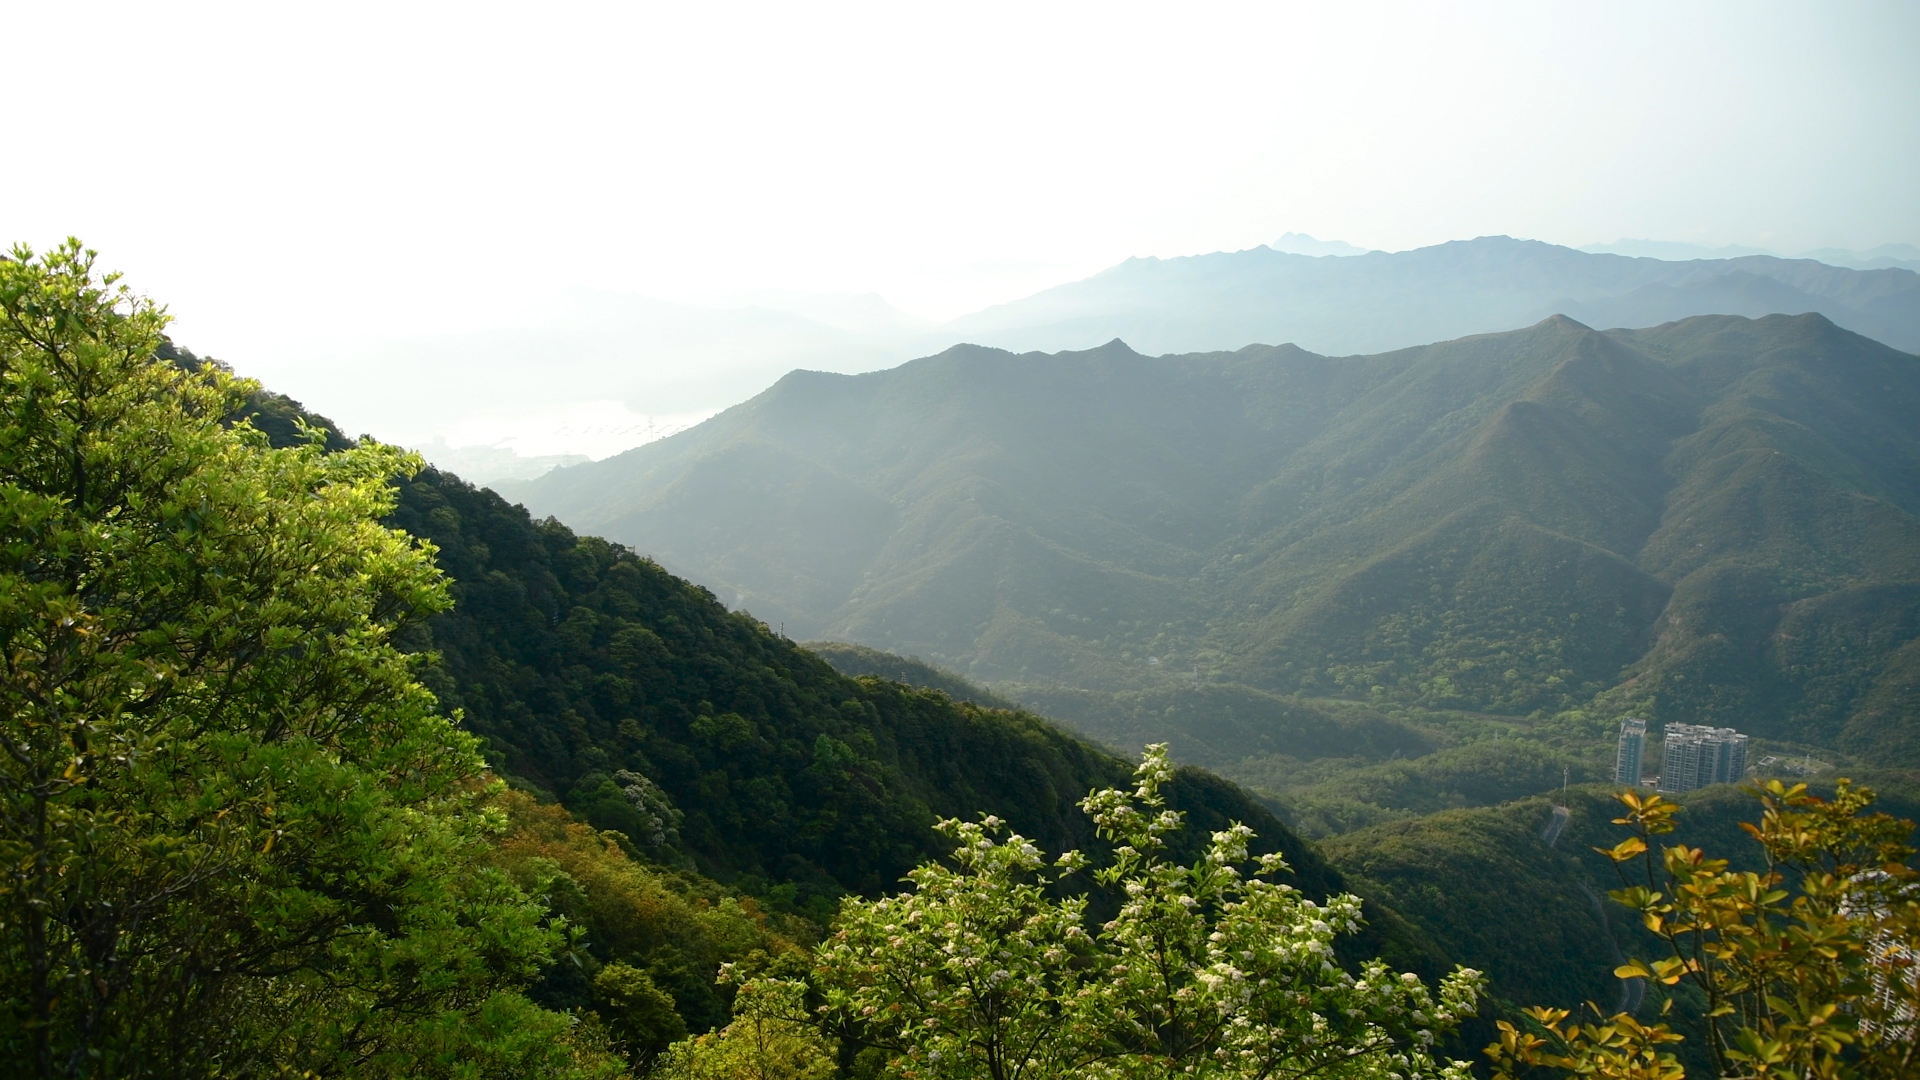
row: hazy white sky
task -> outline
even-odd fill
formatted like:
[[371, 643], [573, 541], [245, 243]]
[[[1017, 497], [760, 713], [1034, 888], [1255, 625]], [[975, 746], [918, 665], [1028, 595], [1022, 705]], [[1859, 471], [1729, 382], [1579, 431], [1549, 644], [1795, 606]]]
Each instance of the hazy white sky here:
[[483, 325], [551, 287], [578, 284], [683, 298], [762, 288], [876, 291], [906, 310], [939, 319], [1085, 274], [1128, 256], [1246, 248], [1293, 230], [1391, 250], [1495, 232], [1577, 245], [1631, 236], [1795, 250], [1920, 240], [1920, 3], [1286, 4], [518, 4], [6, 3], [9, 166], [0, 172], [0, 235], [41, 245], [77, 233], [176, 312], [181, 341], [296, 387], [314, 341]]

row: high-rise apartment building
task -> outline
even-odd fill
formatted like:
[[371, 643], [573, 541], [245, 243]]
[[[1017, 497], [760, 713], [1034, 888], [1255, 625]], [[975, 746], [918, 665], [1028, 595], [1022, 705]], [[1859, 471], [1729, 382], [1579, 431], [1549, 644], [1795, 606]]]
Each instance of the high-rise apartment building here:
[[1669, 793], [1679, 793], [1714, 784], [1736, 782], [1745, 777], [1748, 737], [1730, 728], [1670, 723], [1665, 727], [1662, 769], [1658, 790]]
[[1617, 783], [1638, 787], [1640, 783], [1646, 728], [1646, 720], [1638, 718], [1624, 718], [1621, 722], [1617, 750], [1615, 777]]

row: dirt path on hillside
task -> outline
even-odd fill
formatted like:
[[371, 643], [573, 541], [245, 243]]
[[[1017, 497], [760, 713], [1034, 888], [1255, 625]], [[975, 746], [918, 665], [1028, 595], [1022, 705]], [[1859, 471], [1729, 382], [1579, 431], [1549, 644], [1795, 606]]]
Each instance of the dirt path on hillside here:
[[[1600, 922], [1616, 966], [1626, 964], [1626, 959], [1619, 949], [1613, 933], [1602, 896], [1584, 882], [1577, 882], [1590, 901], [1594, 913]], [[1644, 978], [1620, 979], [1620, 994], [1614, 1013], [1636, 1013], [1644, 999], [1647, 987]], [[1551, 818], [1542, 831], [1541, 838], [1551, 850], [1555, 847], [1570, 818], [1570, 808], [1555, 805]]]

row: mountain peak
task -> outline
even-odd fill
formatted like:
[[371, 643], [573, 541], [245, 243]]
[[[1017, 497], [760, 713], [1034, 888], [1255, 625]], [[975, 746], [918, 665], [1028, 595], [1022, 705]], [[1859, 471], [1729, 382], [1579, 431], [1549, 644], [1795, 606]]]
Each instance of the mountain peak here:
[[1556, 313], [1536, 324], [1536, 328], [1549, 328], [1565, 331], [1594, 332], [1593, 328], [1564, 314]]
[[1304, 233], [1289, 232], [1267, 245], [1271, 250], [1285, 254], [1292, 254], [1313, 257], [1348, 257], [1368, 254], [1372, 249], [1363, 248], [1340, 240], [1321, 240]]
[[1121, 338], [1116, 336], [1103, 344], [1083, 350], [1062, 350], [1056, 355], [1065, 356], [1110, 357], [1141, 357], [1145, 355], [1134, 349]]

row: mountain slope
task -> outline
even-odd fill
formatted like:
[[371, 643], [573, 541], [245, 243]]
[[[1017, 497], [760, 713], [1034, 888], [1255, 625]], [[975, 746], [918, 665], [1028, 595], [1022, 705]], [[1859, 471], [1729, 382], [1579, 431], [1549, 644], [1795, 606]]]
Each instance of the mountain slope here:
[[[453, 476], [431, 469], [397, 481], [397, 506], [387, 522], [432, 545], [455, 606], [404, 631], [401, 647], [421, 655], [423, 681], [485, 741], [489, 762], [522, 791], [502, 803], [512, 821], [497, 854], [502, 864], [588, 935], [567, 962], [550, 968], [534, 993], [552, 1008], [603, 1006], [590, 976], [611, 961], [641, 965], [695, 1031], [725, 1023], [731, 994], [714, 983], [715, 963], [779, 947], [775, 926], [804, 938], [826, 926], [841, 895], [893, 891], [911, 866], [947, 854], [947, 844], [929, 827], [934, 816], [997, 815], [1050, 850], [1103, 848], [1077, 802], [1093, 788], [1128, 784], [1132, 765], [1025, 712], [957, 703], [943, 691], [838, 674], [820, 658], [629, 550], [540, 521]], [[1244, 792], [1218, 777], [1187, 766], [1165, 788], [1170, 805], [1188, 816], [1172, 847], [1190, 859], [1213, 832], [1241, 821], [1256, 831], [1255, 850], [1284, 853], [1294, 883], [1317, 898], [1348, 888], [1319, 854]], [[1450, 962], [1397, 913], [1368, 900], [1368, 926], [1340, 946], [1346, 960], [1376, 955], [1435, 979]], [[330, 450], [348, 445], [335, 426], [284, 397], [260, 391], [239, 414], [283, 447], [318, 434]], [[205, 362], [168, 344], [160, 358], [191, 367]], [[779, 915], [770, 923], [736, 893], [750, 893]], [[1096, 905], [1115, 899], [1094, 885]]]
[[943, 692], [956, 701], [968, 702], [990, 708], [1019, 709], [1018, 703], [970, 683], [956, 675], [916, 659], [897, 656], [863, 646], [832, 642], [807, 642], [804, 647], [827, 662], [838, 672], [851, 677], [870, 676]]
[[[1090, 352], [1018, 355], [970, 346], [867, 376], [794, 373], [760, 396], [678, 437], [509, 489], [535, 509], [654, 552], [664, 563], [795, 632], [917, 655], [979, 681], [1115, 693], [1231, 681], [1269, 692], [1368, 696], [1390, 703], [1513, 714], [1570, 708], [1607, 691], [1664, 719], [1730, 721], [1757, 733], [1864, 750], [1893, 735], [1886, 721], [1913, 702], [1914, 589], [1920, 578], [1920, 360], [1809, 316], [1700, 317], [1644, 330], [1598, 332], [1570, 319], [1374, 356], [1334, 359], [1283, 346], [1149, 359], [1116, 342]], [[1222, 754], [1268, 752], [1242, 739]]]
[[[1626, 908], [1601, 899], [1622, 885], [1611, 862], [1593, 849], [1613, 846], [1629, 834], [1610, 822], [1621, 813], [1611, 784], [1569, 788], [1563, 802], [1531, 797], [1497, 806], [1455, 810], [1369, 828], [1327, 841], [1323, 849], [1337, 866], [1410, 917], [1443, 947], [1488, 971], [1492, 994], [1509, 1002], [1550, 1004], [1574, 1010], [1588, 1000], [1610, 1009], [1620, 1004], [1619, 982], [1610, 975], [1622, 956], [1653, 957], [1661, 947]], [[1695, 846], [1744, 870], [1764, 870], [1764, 853], [1739, 824], [1758, 820], [1761, 805], [1747, 792], [1722, 784], [1683, 795], [1677, 831], [1662, 843]], [[1920, 816], [1920, 774], [1878, 771], [1857, 777], [1880, 796], [1874, 808], [1909, 820]], [[1570, 810], [1558, 831], [1548, 829], [1557, 803]], [[1832, 784], [1815, 782], [1814, 790], [1830, 795]]]
[[[559, 795], [570, 810], [603, 828], [620, 829], [653, 858], [689, 860], [699, 871], [825, 921], [839, 895], [892, 890], [910, 867], [945, 850], [929, 827], [934, 817], [996, 814], [1049, 850], [1101, 847], [1077, 803], [1090, 789], [1128, 782], [1131, 765], [1030, 714], [979, 707], [884, 679], [843, 677], [814, 655], [647, 560], [597, 538], [581, 538], [554, 522], [537, 523], [493, 494], [431, 470], [403, 483], [393, 523], [437, 544], [457, 605], [431, 621], [417, 646], [439, 653], [428, 683], [487, 740], [498, 768]], [[1344, 880], [1317, 852], [1242, 790], [1212, 774], [1184, 767], [1169, 790], [1170, 805], [1189, 814], [1182, 855], [1234, 820], [1253, 826], [1261, 849], [1285, 853], [1297, 885], [1316, 897], [1345, 889]], [[1440, 955], [1393, 912], [1369, 903], [1370, 925], [1351, 945], [1359, 953], [1387, 955], [1430, 976], [1445, 968]]]
[[[945, 850], [929, 826], [934, 817], [995, 813], [1050, 850], [1099, 846], [1076, 803], [1095, 787], [1127, 783], [1132, 765], [1028, 713], [953, 701], [946, 693], [879, 679], [843, 677], [821, 658], [630, 550], [530, 516], [493, 493], [431, 468], [398, 482], [398, 504], [388, 523], [432, 544], [451, 585], [455, 607], [414, 628], [404, 647], [433, 656], [423, 678], [487, 745], [490, 762], [517, 783], [554, 797], [602, 828], [620, 829], [639, 851], [780, 897], [822, 917], [840, 894], [891, 889], [912, 866]], [[1300, 886], [1319, 896], [1344, 887], [1318, 854], [1245, 793], [1215, 776], [1185, 767], [1168, 790], [1170, 803], [1191, 817], [1182, 845], [1190, 850], [1231, 820], [1251, 824], [1265, 849], [1285, 852]], [[243, 415], [280, 445], [301, 439], [300, 422], [319, 428], [330, 447], [346, 445], [334, 426], [285, 397], [262, 392]], [[1368, 940], [1408, 956], [1425, 955], [1387, 911]], [[167, 347], [169, 360], [200, 362]]]

